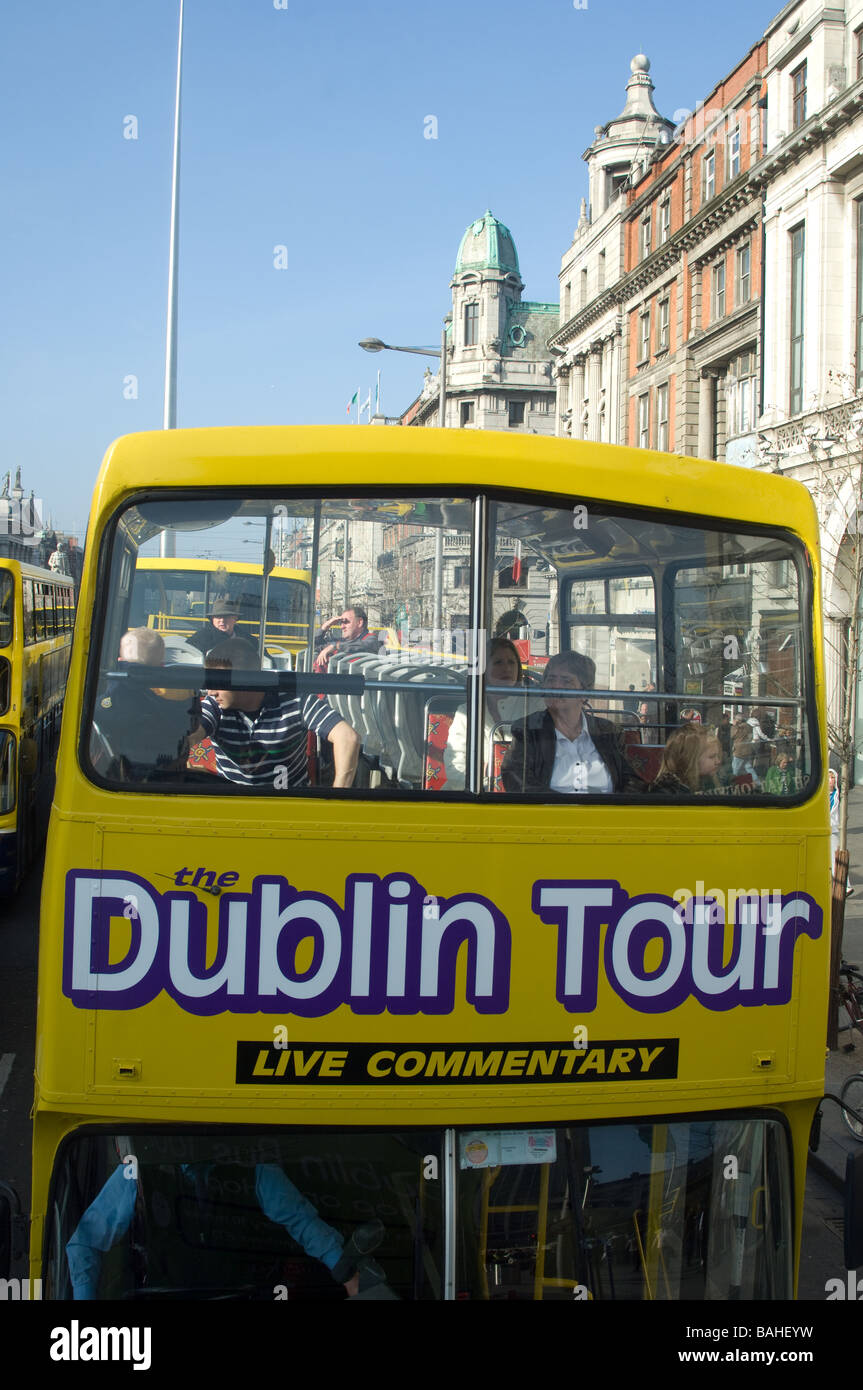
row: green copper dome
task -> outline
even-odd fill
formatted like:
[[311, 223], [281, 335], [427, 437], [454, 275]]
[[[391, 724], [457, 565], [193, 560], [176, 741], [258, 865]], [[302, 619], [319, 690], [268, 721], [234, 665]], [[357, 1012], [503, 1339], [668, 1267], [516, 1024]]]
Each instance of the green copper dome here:
[[468, 227], [462, 239], [458, 253], [455, 271], [456, 275], [469, 271], [489, 269], [521, 275], [514, 241], [509, 230], [487, 210], [483, 216]]

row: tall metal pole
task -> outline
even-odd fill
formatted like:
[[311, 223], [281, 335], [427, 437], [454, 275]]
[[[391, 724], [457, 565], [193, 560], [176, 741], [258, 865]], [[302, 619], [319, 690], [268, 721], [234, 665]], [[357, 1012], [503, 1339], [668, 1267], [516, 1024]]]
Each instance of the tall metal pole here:
[[[169, 272], [163, 429], [176, 429], [177, 359], [178, 258], [180, 139], [182, 52], [184, 13], [184, 0], [180, 0], [178, 38], [173, 155]], [[176, 533], [170, 529], [161, 533], [160, 554], [164, 557], [173, 557], [176, 553]]]
[[[433, 581], [433, 614], [432, 627], [435, 634], [440, 633], [442, 629], [443, 599], [443, 516], [440, 527], [435, 534]], [[445, 323], [442, 331], [439, 378], [439, 427], [446, 428], [446, 372], [447, 332]], [[440, 642], [443, 647], [442, 638], [433, 637], [433, 642]]]

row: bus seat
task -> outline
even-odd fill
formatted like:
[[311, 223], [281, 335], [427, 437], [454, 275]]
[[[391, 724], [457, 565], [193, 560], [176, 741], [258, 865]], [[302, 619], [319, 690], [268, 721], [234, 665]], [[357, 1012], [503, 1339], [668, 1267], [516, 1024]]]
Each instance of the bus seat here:
[[214, 747], [208, 736], [190, 747], [187, 758], [187, 768], [200, 771], [205, 771], [216, 774], [217, 770]]
[[658, 776], [664, 752], [664, 745], [641, 744], [633, 741], [625, 743], [625, 753], [627, 758], [634, 770], [645, 782], [650, 783]]
[[[424, 714], [425, 733], [422, 784], [424, 790], [439, 791], [447, 785], [444, 755], [453, 718], [459, 706], [464, 704], [464, 694], [460, 691], [451, 695], [435, 694], [426, 700]], [[454, 676], [455, 671], [450, 668]]]
[[[395, 712], [395, 696], [393, 690], [367, 689], [366, 697], [369, 707], [369, 724], [376, 729], [380, 750], [378, 756], [382, 769], [391, 777], [395, 775], [398, 764], [399, 748], [394, 720]], [[384, 654], [378, 657], [378, 666], [372, 682], [390, 682], [395, 672], [403, 667], [403, 662], [398, 654]]]
[[[426, 731], [424, 714], [425, 704], [421, 691], [410, 691], [406, 688], [397, 692], [395, 696], [395, 726], [400, 752], [397, 774], [399, 782], [421, 785], [423, 774], [424, 752]], [[405, 687], [430, 684], [456, 686], [461, 684], [459, 680], [446, 666], [429, 664], [425, 665], [414, 664], [401, 670], [394, 678]]]
[[162, 635], [165, 647], [164, 662], [165, 666], [184, 664], [200, 666], [204, 666], [204, 655], [199, 649], [186, 643], [182, 635], [164, 631]]

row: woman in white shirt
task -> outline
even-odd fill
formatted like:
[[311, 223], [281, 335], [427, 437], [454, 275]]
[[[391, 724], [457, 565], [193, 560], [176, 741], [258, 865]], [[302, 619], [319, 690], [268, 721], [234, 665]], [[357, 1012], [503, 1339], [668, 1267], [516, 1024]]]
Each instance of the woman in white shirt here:
[[[485, 743], [484, 766], [486, 774], [493, 761], [493, 742], [505, 740], [505, 730], [500, 726], [508, 726], [513, 719], [524, 714], [524, 695], [512, 696], [489, 694], [486, 698], [486, 713], [484, 723], [484, 737]], [[493, 686], [521, 686], [523, 682], [522, 666], [517, 650], [508, 638], [495, 638], [488, 644], [485, 675], [487, 684]], [[445, 789], [463, 789], [465, 785], [467, 739], [467, 706], [461, 706], [455, 713], [449, 731], [444, 756], [444, 766], [446, 774]]]

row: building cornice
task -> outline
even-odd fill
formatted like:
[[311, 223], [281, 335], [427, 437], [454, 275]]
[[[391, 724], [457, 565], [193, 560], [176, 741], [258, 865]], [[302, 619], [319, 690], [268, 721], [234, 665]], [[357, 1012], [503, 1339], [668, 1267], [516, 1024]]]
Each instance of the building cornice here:
[[758, 317], [760, 310], [760, 298], [756, 298], [714, 323], [690, 336], [685, 346], [698, 367], [708, 364], [702, 360], [708, 358], [711, 365], [715, 365], [718, 358], [733, 356], [741, 350], [742, 331], [748, 327], [748, 319], [752, 319], [751, 333], [757, 337], [758, 331]]
[[[610, 286], [558, 329], [547, 341], [550, 348], [564, 348], [606, 312], [623, 307], [629, 299], [638, 296], [643, 289], [679, 263], [683, 254], [699, 244], [713, 231], [754, 200], [757, 191], [750, 185], [748, 172], [744, 172], [648, 257]], [[718, 254], [719, 250], [730, 245], [743, 234], [757, 226], [760, 218], [760, 200], [744, 223], [735, 225], [721, 242], [713, 243], [703, 259]]]
[[824, 143], [831, 136], [848, 123], [859, 110], [863, 109], [863, 78], [855, 82], [829, 104], [811, 117], [774, 149], [767, 152], [749, 172], [749, 181], [753, 190], [761, 190], [788, 167], [813, 149]]

